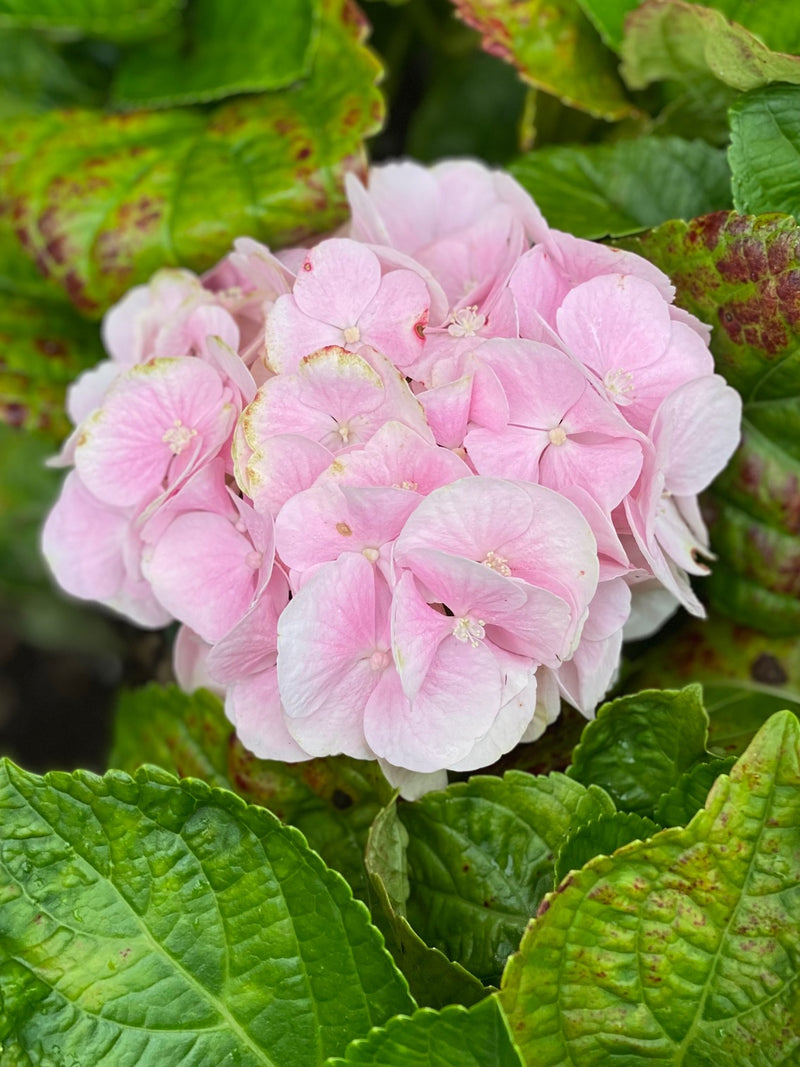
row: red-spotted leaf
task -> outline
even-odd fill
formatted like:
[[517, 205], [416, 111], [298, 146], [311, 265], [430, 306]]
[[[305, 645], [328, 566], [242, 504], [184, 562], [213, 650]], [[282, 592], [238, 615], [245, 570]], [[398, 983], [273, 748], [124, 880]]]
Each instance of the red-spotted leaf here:
[[576, 0], [532, 0], [523, 4], [510, 0], [453, 0], [460, 18], [480, 32], [485, 50], [513, 64], [526, 82], [561, 99], [564, 103], [605, 119], [617, 120], [636, 113], [636, 109], [626, 97], [616, 72], [616, 59], [601, 41]]
[[380, 64], [361, 42], [363, 26], [346, 21], [341, 0], [329, 0], [310, 77], [296, 86], [269, 94], [236, 99], [209, 112], [187, 109], [105, 116], [91, 111], [51, 112], [9, 124], [0, 138], [5, 170], [5, 194], [13, 208], [18, 235], [43, 271], [55, 277], [82, 311], [95, 317], [132, 285], [147, 278], [157, 267], [179, 263], [203, 271], [225, 252], [234, 238], [245, 233], [277, 246], [334, 227], [346, 214], [342, 185], [344, 171], [363, 165], [362, 139], [379, 128], [383, 113], [382, 99], [376, 85]]

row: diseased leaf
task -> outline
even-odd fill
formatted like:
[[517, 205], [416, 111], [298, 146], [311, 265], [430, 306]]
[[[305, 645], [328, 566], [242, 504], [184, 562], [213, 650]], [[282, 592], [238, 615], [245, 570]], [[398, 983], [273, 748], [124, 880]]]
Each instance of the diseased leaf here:
[[161, 266], [180, 264], [202, 271], [226, 252], [234, 238], [245, 234], [278, 246], [336, 226], [346, 213], [342, 184], [343, 172], [363, 166], [362, 139], [379, 128], [383, 113], [382, 99], [375, 85], [381, 67], [360, 41], [361, 30], [338, 17], [343, 0], [330, 0], [310, 77], [296, 87], [266, 95], [239, 98], [208, 112], [186, 109], [99, 116], [94, 112], [53, 112], [10, 124], [3, 132], [6, 195], [13, 207], [19, 237], [44, 272], [53, 275], [83, 312], [96, 317], [132, 285], [145, 279]]
[[729, 774], [736, 761], [735, 755], [722, 759], [714, 759], [697, 765], [682, 775], [668, 792], [662, 796], [656, 808], [656, 819], [663, 826], [685, 826], [697, 812], [704, 807], [709, 791], [720, 774]]
[[730, 112], [731, 142], [728, 155], [731, 167], [734, 205], [739, 212], [757, 214], [774, 211], [800, 217], [800, 184], [797, 179], [800, 162], [800, 86], [776, 85], [746, 93], [735, 102]]
[[507, 968], [501, 999], [525, 1062], [533, 1067], [553, 1067], [568, 1063], [589, 1067], [646, 1062], [678, 1067], [714, 1065], [724, 1067], [791, 1067], [800, 1052], [800, 1003], [797, 944], [800, 937], [800, 723], [788, 712], [772, 716], [728, 777], [718, 778], [705, 807], [686, 827], [664, 830], [647, 842], [628, 845], [611, 857], [599, 857], [569, 878], [547, 898]]
[[617, 811], [600, 817], [582, 825], [566, 839], [558, 854], [555, 869], [555, 881], [558, 885], [571, 871], [579, 869], [598, 855], [610, 855], [625, 844], [651, 837], [662, 828], [651, 819], [634, 813]]
[[0, 281], [0, 412], [0, 420], [14, 427], [38, 431], [54, 442], [60, 441], [71, 428], [64, 410], [65, 390], [72, 380], [102, 357], [103, 352], [96, 326], [81, 319], [69, 305], [41, 297], [31, 297], [4, 290]]
[[626, 678], [626, 686], [671, 688], [693, 680], [702, 684], [705, 704], [709, 717], [709, 750], [719, 756], [740, 755], [769, 716], [778, 710], [789, 709], [800, 715], [800, 644], [793, 638], [774, 638], [734, 623], [713, 613], [708, 620], [686, 620], [679, 630], [635, 661]]
[[616, 120], [635, 114], [637, 110], [626, 97], [616, 72], [616, 59], [605, 47], [580, 9], [577, 0], [555, 0], [547, 3], [537, 0], [522, 4], [509, 0], [453, 0], [459, 17], [481, 34], [484, 48], [515, 66], [525, 81], [556, 96], [565, 103], [601, 118]]
[[423, 1008], [409, 1018], [402, 1017], [393, 1020], [382, 1029], [373, 1031], [368, 1038], [355, 1041], [348, 1049], [345, 1058], [330, 1059], [324, 1067], [346, 1067], [351, 1064], [378, 1067], [457, 1067], [521, 1067], [522, 1061], [514, 1045], [507, 1021], [496, 1000], [493, 996], [469, 1010], [459, 1006], [449, 1006], [438, 1012]]
[[553, 884], [554, 857], [565, 835], [576, 826], [615, 809], [603, 789], [587, 789], [557, 773], [538, 778], [510, 770], [502, 779], [481, 775], [399, 807], [399, 816], [408, 833], [407, 862], [409, 889], [405, 913], [413, 929], [430, 945], [434, 945], [484, 981], [496, 981], [509, 954], [515, 950], [526, 923]]
[[370, 830], [365, 853], [365, 863], [370, 882], [370, 898], [373, 920], [384, 935], [386, 946], [409, 983], [410, 991], [419, 1005], [431, 1008], [441, 1008], [454, 1003], [469, 1006], [483, 999], [490, 992], [482, 983], [459, 964], [448, 959], [439, 949], [429, 947], [413, 929], [406, 918], [406, 902], [410, 891], [407, 873], [407, 858], [408, 834], [397, 816], [396, 804], [392, 802], [377, 815]]
[[315, 759], [295, 764], [257, 759], [240, 744], [218, 698], [203, 690], [188, 695], [176, 688], [152, 685], [121, 695], [115, 719], [115, 737], [109, 763], [131, 773], [143, 764], [157, 764], [181, 776], [195, 776], [215, 785], [231, 789], [248, 800], [270, 810], [282, 820], [297, 827], [331, 867], [343, 874], [359, 898], [368, 895], [363, 855], [371, 820], [391, 793], [376, 764], [343, 756]]
[[281, 4], [266, 4], [258, 0], [240, 0], [235, 4], [222, 4], [217, 0], [194, 0], [187, 12], [181, 33], [154, 43], [147, 49], [133, 49], [122, 61], [117, 70], [112, 95], [113, 102], [124, 107], [160, 107], [216, 100], [232, 94], [279, 89], [307, 75], [310, 67], [319, 6], [317, 0], [281, 0]]
[[[699, 87], [709, 79], [717, 80], [737, 91], [745, 91], [775, 82], [800, 83], [800, 57], [775, 52], [740, 25], [733, 25], [723, 13], [708, 6], [676, 0], [647, 0], [627, 17], [621, 49], [622, 63], [619, 71], [630, 89], [641, 89], [659, 79], [671, 79]], [[755, 9], [758, 5], [736, 3], [724, 6], [737, 9], [737, 13]]]
[[744, 407], [741, 445], [707, 497], [713, 548], [719, 557], [704, 588], [715, 607], [740, 623], [775, 636], [800, 634], [800, 362], [800, 235], [794, 219], [775, 215], [752, 217], [720, 212], [688, 222], [668, 222], [640, 238], [631, 238], [619, 243], [646, 256], [668, 273], [676, 286], [678, 303], [715, 327], [712, 342], [717, 369], [743, 395]]
[[139, 40], [167, 30], [175, 24], [184, 0], [70, 0], [36, 0], [35, 5], [28, 0], [0, 0], [0, 28], [19, 27], [53, 31], [74, 36], [92, 35], [118, 41]]
[[551, 226], [588, 239], [629, 234], [674, 218], [689, 218], [731, 205], [730, 175], [724, 153], [700, 141], [688, 141], [675, 137], [640, 137], [607, 145], [548, 147], [528, 153], [510, 166], [511, 173], [531, 193]]
[[[351, 1039], [415, 1006], [362, 906], [295, 831], [229, 793], [192, 779], [181, 782], [159, 769], [139, 770], [133, 779], [117, 771], [100, 778], [87, 772], [55, 773], [39, 778], [4, 761], [0, 778], [2, 852], [0, 860], [0, 909], [3, 950], [29, 971], [31, 988], [39, 981], [49, 987], [34, 1012], [18, 1010], [9, 1032], [35, 1063], [70, 1062], [106, 1067], [143, 1063], [222, 1064], [311, 1067], [343, 1052]], [[0, 971], [0, 983], [8, 981], [17, 996], [21, 975]]]
[[704, 706], [701, 686], [693, 683], [680, 690], [648, 690], [618, 698], [601, 706], [595, 719], [587, 724], [573, 756], [573, 762], [567, 774], [586, 785], [595, 784], [608, 791], [617, 806], [623, 810], [651, 816], [660, 796], [670, 788], [684, 771], [707, 758], [706, 746], [708, 719]]

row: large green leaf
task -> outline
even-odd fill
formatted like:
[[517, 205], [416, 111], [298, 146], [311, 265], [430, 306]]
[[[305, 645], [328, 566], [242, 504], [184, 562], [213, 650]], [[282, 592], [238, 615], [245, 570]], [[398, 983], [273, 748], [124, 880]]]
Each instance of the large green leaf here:
[[344, 216], [343, 172], [363, 164], [362, 139], [379, 127], [384, 110], [375, 82], [381, 67], [360, 41], [362, 30], [339, 17], [340, 0], [331, 0], [321, 31], [311, 76], [299, 85], [280, 92], [236, 99], [207, 113], [189, 108], [108, 116], [92, 112], [53, 112], [10, 124], [2, 133], [6, 169], [5, 184], [20, 236], [42, 269], [55, 277], [85, 314], [98, 315], [130, 286], [147, 278], [157, 267], [179, 263], [202, 271], [225, 253], [234, 237], [246, 234], [277, 245], [333, 228]]
[[194, 0], [187, 12], [182, 32], [158, 42], [146, 49], [134, 49], [124, 58], [117, 71], [112, 97], [115, 103], [125, 106], [166, 106], [214, 100], [238, 93], [271, 90], [286, 86], [307, 74], [310, 66], [318, 11], [318, 0], [281, 0], [281, 4], [266, 4], [259, 0], [240, 0], [235, 4], [221, 3], [217, 0]]
[[611, 857], [599, 857], [568, 879], [546, 901], [506, 971], [501, 999], [524, 1059], [532, 1067], [653, 1063], [674, 1067], [791, 1067], [800, 1053], [800, 997], [798, 943], [800, 939], [800, 724], [792, 714], [780, 713], [769, 720], [729, 776], [719, 778], [704, 809], [684, 828], [664, 830], [647, 842], [628, 845]]
[[407, 868], [410, 888], [405, 912], [413, 929], [430, 945], [434, 945], [484, 981], [496, 981], [509, 954], [516, 948], [525, 925], [553, 884], [554, 857], [569, 829], [615, 809], [602, 789], [588, 789], [558, 773], [539, 778], [510, 770], [502, 779], [481, 775], [399, 807], [399, 816], [408, 833]]
[[717, 369], [744, 397], [742, 443], [725, 472], [716, 480], [710, 499], [712, 546], [719, 557], [704, 588], [718, 609], [744, 624], [777, 636], [800, 633], [800, 514], [798, 503], [800, 469], [800, 235], [794, 219], [772, 215], [752, 217], [717, 212], [689, 222], [668, 222], [642, 237], [627, 239], [623, 245], [646, 256], [668, 273], [677, 287], [677, 302], [715, 327], [712, 342]]
[[459, 1006], [450, 1006], [439, 1012], [422, 1009], [409, 1018], [394, 1019], [384, 1028], [373, 1031], [367, 1039], [357, 1040], [349, 1047], [345, 1058], [330, 1059], [324, 1067], [346, 1067], [351, 1064], [367, 1067], [457, 1067], [522, 1067], [522, 1061], [513, 1041], [507, 1021], [495, 998], [490, 998], [468, 1010]]
[[736, 101], [730, 112], [731, 142], [729, 151], [735, 208], [741, 212], [754, 214], [775, 211], [800, 217], [800, 183], [797, 176], [800, 163], [800, 86], [776, 85], [745, 94]]
[[133, 779], [121, 772], [32, 775], [4, 762], [1, 773], [0, 950], [28, 970], [26, 994], [20, 995], [20, 973], [0, 969], [0, 982], [10, 981], [13, 999], [4, 1027], [35, 1063], [79, 1063], [102, 1067], [223, 1064], [310, 1067], [344, 1051], [349, 1041], [415, 1005], [360, 902], [354, 901], [342, 878], [326, 868], [300, 835], [266, 812], [196, 780], [179, 781], [159, 769], [140, 770]]
[[231, 788], [249, 801], [269, 809], [282, 820], [299, 828], [327, 863], [345, 876], [358, 897], [367, 896], [367, 882], [363, 859], [369, 825], [391, 792], [376, 764], [344, 757], [319, 758], [296, 764], [257, 759], [240, 744], [218, 698], [202, 690], [189, 695], [173, 687], [148, 686], [122, 695], [117, 709], [110, 765], [132, 773], [144, 763], [160, 765], [180, 776], [195, 776], [215, 785]]
[[573, 762], [567, 774], [586, 785], [595, 784], [607, 790], [619, 808], [651, 817], [660, 796], [672, 786], [682, 773], [709, 757], [706, 748], [708, 719], [704, 706], [701, 686], [694, 684], [679, 690], [648, 690], [618, 698], [601, 706], [595, 719], [588, 723], [573, 754]]
[[709, 716], [708, 747], [716, 755], [740, 755], [757, 731], [771, 714], [787, 708], [800, 715], [800, 644], [795, 638], [773, 638], [713, 614], [708, 620], [688, 620], [665, 640], [661, 640], [628, 668], [625, 681], [626, 687], [672, 688], [693, 681], [702, 683], [705, 706]]
[[688, 141], [675, 137], [642, 137], [613, 144], [542, 148], [529, 153], [511, 165], [511, 173], [532, 194], [551, 226], [587, 238], [629, 234], [674, 218], [690, 219], [700, 214], [731, 206], [730, 176], [724, 153], [701, 141]]
[[459, 17], [481, 33], [484, 49], [515, 65], [526, 82], [556, 96], [567, 104], [601, 118], [616, 120], [635, 113], [635, 108], [626, 97], [616, 72], [616, 60], [599, 39], [575, 0], [535, 0], [522, 4], [509, 0], [453, 0]]
[[0, 0], [0, 27], [20, 27], [56, 31], [63, 35], [77, 36], [88, 35], [103, 37], [116, 41], [138, 40], [163, 31], [174, 25], [185, 0], [36, 0], [35, 4], [28, 0]]
[[409, 984], [410, 991], [420, 1006], [440, 1008], [453, 1003], [469, 1006], [484, 998], [489, 992], [481, 982], [458, 963], [450, 960], [438, 949], [428, 946], [411, 926], [406, 917], [406, 904], [410, 890], [407, 865], [408, 832], [398, 818], [396, 805], [393, 801], [377, 815], [370, 830], [365, 853], [365, 866], [370, 879], [370, 904], [374, 922], [384, 935], [386, 945]]
[[[622, 61], [621, 73], [629, 88], [640, 89], [660, 79], [670, 79], [700, 87], [712, 78], [736, 90], [745, 91], [774, 82], [800, 83], [800, 57], [774, 52], [756, 36], [740, 25], [730, 23], [723, 13], [708, 6], [676, 0], [647, 0], [628, 16], [621, 48]], [[787, 7], [772, 0], [769, 4], [732, 3], [712, 6], [735, 9], [738, 15], [761, 8], [772, 8], [772, 14], [765, 11], [766, 19], [755, 19], [760, 31], [765, 22], [774, 24], [777, 34], [782, 20], [777, 13]], [[798, 21], [795, 13], [791, 20], [796, 31], [787, 37], [787, 51], [800, 42]]]

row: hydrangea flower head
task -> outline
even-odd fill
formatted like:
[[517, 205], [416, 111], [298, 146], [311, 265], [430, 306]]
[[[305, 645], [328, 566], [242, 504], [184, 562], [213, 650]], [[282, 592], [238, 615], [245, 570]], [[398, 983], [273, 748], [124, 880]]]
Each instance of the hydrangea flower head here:
[[95, 599], [146, 627], [182, 623], [175, 647], [175, 674], [186, 687], [204, 683], [224, 695], [226, 711], [244, 743], [259, 756], [292, 761], [339, 753], [377, 760], [408, 797], [443, 783], [445, 770], [473, 770], [491, 763], [521, 740], [535, 740], [557, 715], [561, 697], [590, 716], [616, 675], [624, 628], [643, 634], [680, 603], [697, 615], [704, 611], [688, 580], [707, 571], [708, 543], [696, 496], [725, 465], [738, 441], [741, 400], [714, 372], [706, 327], [676, 307], [670, 279], [642, 258], [550, 230], [530, 196], [508, 176], [473, 161], [450, 161], [428, 168], [407, 161], [373, 168], [366, 185], [348, 177], [351, 218], [345, 229], [308, 247], [274, 252], [246, 237], [202, 279], [186, 271], [162, 271], [108, 313], [102, 331], [110, 359], [71, 387], [68, 409], [76, 427], [56, 462], [72, 469], [44, 529], [43, 548], [58, 581], [75, 596]]

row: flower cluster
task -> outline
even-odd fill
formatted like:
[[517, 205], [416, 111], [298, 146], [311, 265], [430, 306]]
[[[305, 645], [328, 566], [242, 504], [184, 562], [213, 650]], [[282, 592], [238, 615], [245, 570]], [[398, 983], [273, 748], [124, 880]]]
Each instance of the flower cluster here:
[[226, 709], [244, 743], [259, 756], [289, 760], [336, 753], [380, 759], [388, 775], [410, 793], [441, 781], [445, 768], [468, 770], [487, 765], [522, 739], [534, 739], [556, 715], [562, 696], [588, 716], [615, 676], [624, 627], [636, 636], [655, 628], [678, 604], [702, 614], [687, 575], [706, 572], [707, 538], [696, 497], [726, 462], [738, 441], [740, 400], [714, 371], [706, 327], [674, 304], [670, 279], [642, 258], [549, 229], [532, 200], [510, 177], [473, 162], [450, 161], [428, 169], [407, 162], [373, 168], [366, 188], [352, 175], [347, 185], [353, 219], [341, 234], [276, 254], [247, 238], [202, 280], [183, 270], [162, 271], [109, 312], [103, 330], [110, 359], [81, 378], [69, 393], [69, 412], [76, 426], [59, 459], [73, 468], [44, 529], [44, 551], [59, 582], [71, 593], [107, 604], [146, 627], [180, 620], [175, 669], [183, 685], [212, 684], [225, 692]]

